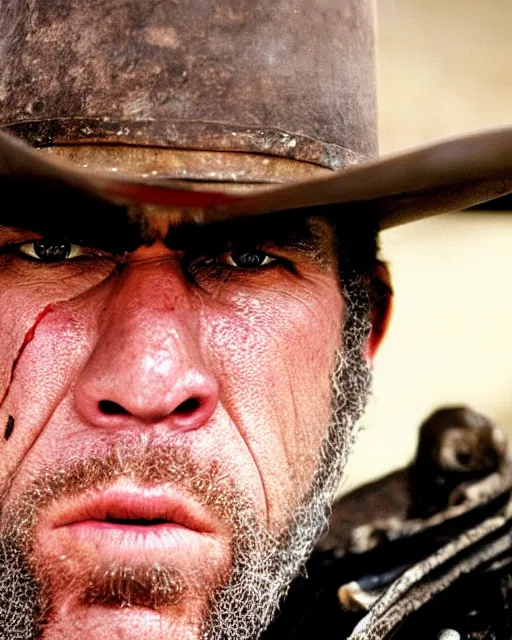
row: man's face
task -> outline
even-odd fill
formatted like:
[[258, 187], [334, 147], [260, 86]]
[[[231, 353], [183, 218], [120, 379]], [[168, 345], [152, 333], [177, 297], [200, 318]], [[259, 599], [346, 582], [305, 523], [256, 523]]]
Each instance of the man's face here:
[[[127, 252], [81, 245], [63, 228], [44, 234], [21, 228], [0, 227], [0, 334], [3, 347], [0, 359], [0, 419], [6, 430], [0, 465], [4, 575], [12, 571], [39, 621], [44, 638], [201, 638], [203, 633], [215, 637], [224, 592], [231, 590], [231, 601], [237, 598], [233, 573], [246, 574], [277, 558], [298, 521], [297, 512], [311, 496], [312, 481], [320, 465], [319, 455], [332, 419], [332, 374], [340, 353], [344, 303], [339, 284], [331, 229], [323, 219], [312, 218], [291, 224], [262, 222], [180, 234], [167, 229]], [[312, 542], [305, 537], [303, 556]]]

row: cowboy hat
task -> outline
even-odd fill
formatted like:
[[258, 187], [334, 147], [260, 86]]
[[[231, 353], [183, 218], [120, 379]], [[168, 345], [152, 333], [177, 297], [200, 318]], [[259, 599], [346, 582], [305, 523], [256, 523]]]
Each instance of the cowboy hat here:
[[[44, 202], [50, 194], [53, 211], [60, 200], [65, 211], [100, 205], [101, 214], [135, 205], [139, 215], [170, 210], [175, 220], [214, 221], [231, 217], [326, 206], [337, 214], [375, 217], [381, 229], [440, 212], [470, 207], [512, 191], [512, 128], [452, 140], [388, 158], [377, 158], [373, 20], [370, 0], [267, 0], [260, 2], [225, 0], [208, 7], [198, 0], [179, 6], [172, 0], [67, 2], [64, 11], [58, 2], [12, 0], [0, 19], [0, 125], [25, 142], [0, 134], [0, 180], [5, 196], [15, 195], [18, 208]], [[46, 149], [35, 152], [28, 144]]]

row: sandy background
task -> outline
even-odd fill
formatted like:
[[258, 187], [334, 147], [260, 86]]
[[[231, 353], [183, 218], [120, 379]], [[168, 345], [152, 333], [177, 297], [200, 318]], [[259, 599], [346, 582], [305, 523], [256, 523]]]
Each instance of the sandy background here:
[[[467, 403], [501, 423], [512, 437], [512, 405], [509, 398], [512, 385], [512, 216], [451, 214], [392, 230], [382, 234], [382, 256], [391, 263], [396, 298], [394, 319], [386, 341], [376, 361], [374, 397], [364, 422], [365, 427], [347, 471], [343, 491], [406, 463], [414, 453], [417, 426], [433, 409], [444, 404]], [[512, 20], [512, 2], [508, 0], [477, 1], [469, 0], [378, 0], [378, 38], [380, 137], [383, 154], [444, 137], [512, 122], [512, 47], [508, 30]]]

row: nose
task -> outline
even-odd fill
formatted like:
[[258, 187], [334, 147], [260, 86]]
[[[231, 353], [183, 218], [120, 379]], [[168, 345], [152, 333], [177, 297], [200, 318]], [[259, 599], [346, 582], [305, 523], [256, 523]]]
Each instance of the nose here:
[[202, 358], [198, 337], [198, 318], [189, 300], [187, 286], [175, 265], [166, 262], [130, 267], [120, 276], [99, 323], [97, 338], [89, 358], [78, 378], [74, 392], [76, 410], [89, 425], [105, 429], [120, 428], [142, 428], [157, 424], [176, 430], [185, 431], [196, 429], [207, 423], [218, 405], [218, 383], [208, 371]]

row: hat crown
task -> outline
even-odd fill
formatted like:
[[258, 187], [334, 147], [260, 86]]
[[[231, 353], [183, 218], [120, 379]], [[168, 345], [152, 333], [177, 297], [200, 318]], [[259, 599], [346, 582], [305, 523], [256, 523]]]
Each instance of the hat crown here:
[[8, 127], [37, 145], [92, 142], [123, 143], [189, 149], [245, 151], [293, 158], [332, 168], [358, 163], [377, 154], [376, 100], [372, 0], [186, 0], [9, 0], [0, 14], [0, 126]]

